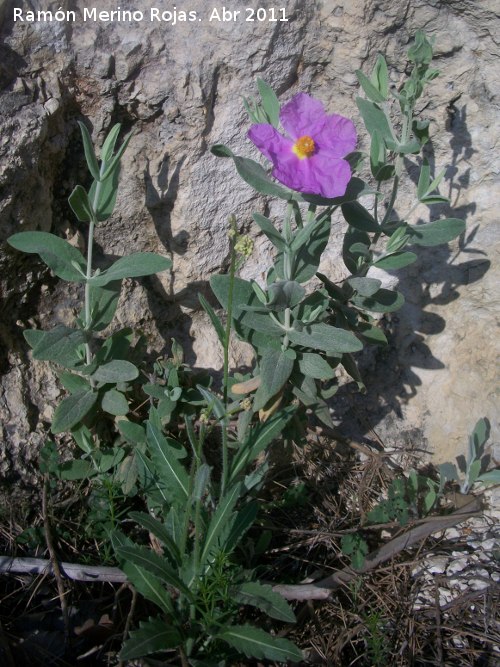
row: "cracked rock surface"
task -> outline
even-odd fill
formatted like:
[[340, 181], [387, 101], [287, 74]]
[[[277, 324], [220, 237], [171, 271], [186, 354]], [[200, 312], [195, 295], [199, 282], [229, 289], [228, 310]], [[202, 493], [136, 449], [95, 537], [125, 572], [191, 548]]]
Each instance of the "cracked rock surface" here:
[[[76, 182], [87, 183], [77, 121], [84, 118], [98, 143], [116, 121], [134, 133], [123, 162], [120, 191], [114, 216], [97, 229], [96, 263], [134, 251], [153, 251], [173, 256], [174, 272], [125, 284], [118, 313], [118, 325], [130, 325], [145, 331], [155, 356], [167, 351], [173, 334], [182, 342], [188, 362], [220, 370], [222, 358], [214, 335], [197, 302], [198, 291], [208, 295], [209, 276], [228, 267], [227, 219], [232, 212], [256, 240], [254, 252], [244, 269], [244, 276], [259, 277], [269, 264], [272, 250], [251, 225], [251, 212], [257, 210], [280, 219], [280, 206], [257, 196], [236, 175], [232, 161], [216, 159], [208, 150], [213, 143], [224, 143], [240, 154], [258, 158], [246, 137], [247, 121], [240, 97], [253, 95], [255, 77], [262, 77], [274, 86], [283, 101], [304, 90], [322, 99], [328, 111], [351, 116], [362, 130], [354, 99], [358, 93], [355, 69], [370, 69], [379, 51], [386, 52], [396, 86], [405, 68], [405, 54], [415, 30], [423, 27], [436, 38], [436, 65], [443, 73], [431, 86], [423, 113], [432, 120], [433, 143], [428, 155], [436, 171], [449, 164], [442, 192], [450, 196], [454, 208], [416, 209], [411, 222], [453, 215], [466, 220], [467, 232], [459, 242], [422, 251], [418, 263], [396, 275], [407, 304], [389, 323], [392, 349], [368, 355], [364, 365], [368, 396], [340, 399], [336, 417], [343, 428], [363, 434], [371, 426], [389, 446], [411, 443], [430, 450], [438, 461], [451, 460], [466, 447], [467, 436], [480, 416], [491, 419], [493, 437], [498, 437], [495, 410], [498, 296], [495, 291], [499, 249], [498, 204], [499, 156], [498, 8], [493, 0], [399, 5], [388, 0], [354, 0], [348, 2], [285, 2], [289, 22], [199, 22], [175, 24], [73, 22], [13, 23], [11, 2], [1, 5], [0, 91], [0, 274], [3, 316], [0, 325], [0, 415], [1, 431], [0, 474], [9, 479], [32, 480], [38, 450], [60, 392], [52, 370], [42, 362], [32, 363], [21, 330], [30, 326], [48, 328], [60, 322], [68, 323], [78, 310], [79, 289], [59, 282], [37, 259], [10, 250], [4, 242], [9, 235], [20, 230], [49, 230], [82, 247], [85, 229], [75, 221], [66, 200]], [[345, 226], [337, 221], [321, 270], [335, 280], [343, 276], [339, 254]], [[402, 218], [413, 204], [414, 183], [406, 184], [396, 210]], [[233, 348], [234, 365], [251, 362], [246, 348]], [[206, 20], [207, 2], [192, 0], [188, 6]], [[62, 4], [48, 2], [46, 9], [56, 11]], [[114, 3], [103, 0], [102, 9], [115, 9]], [[71, 5], [80, 13], [84, 3], [78, 0]], [[359, 409], [366, 419], [355, 428]], [[147, 8], [138, 0], [133, 9]]]

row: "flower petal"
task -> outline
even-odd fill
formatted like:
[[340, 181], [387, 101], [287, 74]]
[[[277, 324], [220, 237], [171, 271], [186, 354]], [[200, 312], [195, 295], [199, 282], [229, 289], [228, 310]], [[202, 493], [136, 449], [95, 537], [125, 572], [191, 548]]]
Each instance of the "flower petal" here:
[[291, 153], [293, 142], [280, 134], [271, 124], [254, 124], [250, 128], [247, 136], [264, 155], [275, 164], [278, 161], [284, 158], [289, 153]]
[[341, 158], [354, 150], [357, 140], [357, 136], [355, 127], [351, 120], [337, 114], [333, 114], [325, 117], [324, 123], [321, 129], [313, 138], [319, 149], [327, 149], [330, 155], [334, 157]]
[[308, 159], [300, 160], [292, 152], [292, 157], [285, 160], [281, 159], [273, 171], [273, 176], [279, 181], [292, 189], [303, 193], [320, 195], [326, 198], [334, 198], [344, 195], [348, 184], [351, 178], [351, 172], [349, 163], [323, 151]]
[[315, 133], [319, 132], [323, 124], [326, 117], [323, 105], [319, 100], [315, 100], [305, 93], [299, 93], [292, 98], [292, 100], [282, 107], [280, 113], [280, 120], [283, 127], [289, 136], [295, 140], [305, 135], [310, 136], [314, 139]]

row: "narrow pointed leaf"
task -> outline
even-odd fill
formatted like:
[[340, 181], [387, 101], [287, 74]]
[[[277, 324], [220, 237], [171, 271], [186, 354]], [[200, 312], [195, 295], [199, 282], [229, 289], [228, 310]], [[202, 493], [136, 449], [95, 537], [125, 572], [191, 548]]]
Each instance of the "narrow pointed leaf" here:
[[171, 498], [180, 503], [187, 503], [189, 496], [189, 479], [186, 470], [170, 452], [168, 442], [161, 433], [157, 426], [148, 421], [147, 424], [147, 440], [151, 456], [162, 484], [167, 488], [171, 495]]
[[417, 255], [412, 252], [397, 252], [392, 254], [382, 257], [372, 264], [375, 267], [388, 270], [394, 270], [402, 268], [414, 263], [417, 259]]
[[150, 275], [170, 269], [172, 265], [171, 259], [152, 253], [147, 252], [145, 253], [135, 253], [118, 259], [114, 264], [101, 274], [92, 278], [92, 284], [101, 286], [113, 281], [129, 277], [137, 277]]
[[168, 551], [175, 562], [180, 565], [182, 561], [180, 552], [177, 546], [165, 525], [157, 519], [143, 512], [130, 512], [129, 517], [151, 533], [160, 540]]
[[370, 80], [361, 70], [356, 70], [356, 75], [361, 86], [368, 99], [373, 102], [380, 103], [384, 102], [386, 98], [377, 88]]
[[182, 637], [179, 631], [176, 627], [166, 623], [165, 619], [157, 618], [150, 618], [147, 622], [141, 621], [139, 629], [131, 631], [129, 639], [126, 640], [120, 652], [119, 657], [121, 661], [134, 660], [157, 652], [175, 648], [182, 643]]
[[220, 633], [216, 637], [225, 641], [240, 652], [251, 658], [274, 660], [284, 663], [291, 661], [300, 662], [304, 659], [302, 653], [291, 641], [281, 638], [276, 638], [262, 630], [249, 625], [236, 625], [227, 627]]
[[166, 584], [173, 587], [191, 599], [192, 595], [190, 591], [180, 578], [172, 567], [165, 558], [145, 547], [134, 544], [119, 546], [116, 549], [117, 555], [125, 561], [131, 563], [152, 574]]
[[281, 433], [294, 414], [296, 410], [295, 406], [288, 406], [275, 414], [265, 422], [258, 425], [251, 429], [249, 436], [241, 446], [233, 461], [230, 479], [235, 479], [238, 474], [244, 470], [246, 466], [256, 458], [274, 439], [278, 438]]
[[295, 614], [290, 606], [282, 596], [274, 591], [270, 585], [265, 585], [255, 582], [248, 582], [238, 586], [234, 591], [234, 597], [239, 603], [256, 607], [271, 617], [289, 623], [294, 623], [296, 620]]
[[204, 565], [211, 552], [216, 543], [219, 536], [223, 530], [226, 523], [229, 519], [237, 502], [241, 495], [242, 485], [239, 483], [232, 486], [228, 494], [220, 500], [219, 504], [210, 522], [201, 552], [200, 562]]
[[270, 220], [264, 216], [258, 213], [254, 213], [253, 217], [255, 221], [261, 230], [273, 244], [277, 249], [282, 251], [286, 248], [286, 243], [283, 237]]
[[79, 221], [84, 222], [88, 222], [93, 219], [94, 213], [86, 191], [81, 185], [77, 185], [69, 197], [68, 201], [72, 209]]
[[421, 246], [430, 247], [449, 242], [461, 234], [465, 229], [465, 221], [454, 218], [447, 219], [442, 219], [427, 223], [413, 226], [407, 226], [406, 231], [410, 238], [410, 243], [414, 243]]
[[224, 328], [221, 321], [210, 304], [208, 302], [200, 292], [198, 298], [203, 308], [209, 317], [212, 324], [217, 334], [219, 340], [222, 346], [224, 346], [225, 338], [225, 333]]
[[99, 180], [100, 177], [99, 168], [92, 141], [90, 134], [86, 127], [82, 122], [78, 121], [81, 132], [84, 147], [84, 151], [87, 164], [90, 172], [92, 176], [95, 180]]
[[268, 118], [270, 124], [277, 128], [279, 124], [280, 103], [272, 87], [262, 79], [258, 78], [257, 81], [257, 85], [262, 101], [262, 106]]
[[114, 151], [114, 149], [121, 127], [120, 123], [113, 125], [113, 128], [109, 132], [105, 140], [101, 150], [101, 158], [103, 162], [109, 162], [110, 159]]

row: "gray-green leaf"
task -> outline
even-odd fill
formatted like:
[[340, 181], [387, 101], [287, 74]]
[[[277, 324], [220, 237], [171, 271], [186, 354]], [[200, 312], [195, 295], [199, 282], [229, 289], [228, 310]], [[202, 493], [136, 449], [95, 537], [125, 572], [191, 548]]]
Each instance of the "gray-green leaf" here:
[[73, 394], [66, 398], [59, 404], [54, 413], [51, 429], [52, 434], [57, 434], [69, 430], [84, 418], [96, 403], [98, 396], [97, 392], [90, 390]]

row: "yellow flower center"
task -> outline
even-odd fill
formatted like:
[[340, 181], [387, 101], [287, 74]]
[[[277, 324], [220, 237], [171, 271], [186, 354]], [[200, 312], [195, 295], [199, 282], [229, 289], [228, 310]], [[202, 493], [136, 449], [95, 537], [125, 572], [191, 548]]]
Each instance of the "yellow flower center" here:
[[295, 143], [292, 148], [293, 153], [300, 159], [308, 158], [314, 153], [315, 149], [315, 143], [313, 139], [308, 135], [304, 135], [298, 139]]

